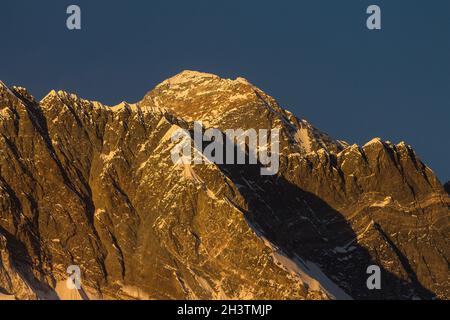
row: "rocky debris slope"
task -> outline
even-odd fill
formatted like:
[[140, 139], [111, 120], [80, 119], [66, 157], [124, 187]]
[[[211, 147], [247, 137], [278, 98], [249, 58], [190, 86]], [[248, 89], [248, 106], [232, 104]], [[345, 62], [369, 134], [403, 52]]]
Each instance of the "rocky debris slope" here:
[[[448, 267], [448, 220], [450, 199], [431, 170], [423, 164], [411, 148], [403, 143], [396, 145], [376, 139], [362, 147], [335, 140], [279, 106], [276, 101], [244, 79], [230, 80], [199, 72], [185, 71], [163, 82], [136, 104], [123, 103], [112, 108], [62, 91], [52, 91], [38, 103], [24, 88], [0, 86], [0, 239], [0, 294], [21, 299], [47, 299], [68, 296], [60, 284], [67, 278], [66, 267], [78, 264], [82, 270], [83, 288], [89, 298], [122, 299], [234, 299], [421, 298], [449, 298]], [[260, 176], [258, 165], [173, 164], [170, 153], [174, 145], [170, 136], [179, 128], [192, 129], [193, 121], [201, 121], [205, 128], [234, 129], [281, 129], [280, 171], [277, 176]], [[366, 269], [371, 263], [382, 267], [382, 290], [371, 291], [366, 288]]]

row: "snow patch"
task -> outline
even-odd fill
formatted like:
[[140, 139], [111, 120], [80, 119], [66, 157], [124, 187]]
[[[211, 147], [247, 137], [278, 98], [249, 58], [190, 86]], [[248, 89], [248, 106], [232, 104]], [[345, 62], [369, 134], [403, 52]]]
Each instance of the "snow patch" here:
[[108, 154], [107, 155], [103, 154], [102, 153], [101, 157], [104, 162], [108, 162], [114, 159], [118, 151], [117, 150], [113, 150], [115, 151], [112, 151]]
[[183, 177], [188, 180], [191, 180], [197, 183], [203, 183], [203, 180], [196, 174], [194, 170], [190, 164], [184, 164]]
[[78, 300], [89, 300], [88, 296], [86, 294], [82, 288], [78, 290], [77, 289], [73, 289], [73, 290], [68, 288], [66, 281], [58, 281], [56, 287], [55, 286], [55, 291], [57, 295], [60, 300], [71, 300], [69, 301]]
[[329, 278], [323, 272], [319, 266], [311, 261], [305, 260], [297, 256], [292, 258], [287, 256], [283, 251], [272, 243], [266, 238], [261, 230], [247, 220], [249, 225], [259, 238], [260, 237], [263, 241], [273, 252], [274, 259], [278, 262], [287, 270], [292, 273], [297, 274], [302, 281], [312, 290], [325, 292], [329, 296], [338, 300], [352, 300], [352, 298]]
[[371, 207], [385, 207], [392, 203], [393, 201], [392, 197], [389, 196], [387, 197], [382, 201], [377, 201], [372, 204], [371, 203]]
[[309, 136], [308, 128], [300, 127], [295, 134], [294, 138], [296, 142], [300, 144], [307, 153], [310, 153], [312, 150], [312, 144], [311, 140]]
[[166, 80], [156, 87], [159, 87], [166, 84], [173, 85], [185, 84], [187, 82], [198, 82], [202, 81], [206, 79], [220, 79], [219, 77], [213, 74], [205, 73], [196, 71], [186, 70]]

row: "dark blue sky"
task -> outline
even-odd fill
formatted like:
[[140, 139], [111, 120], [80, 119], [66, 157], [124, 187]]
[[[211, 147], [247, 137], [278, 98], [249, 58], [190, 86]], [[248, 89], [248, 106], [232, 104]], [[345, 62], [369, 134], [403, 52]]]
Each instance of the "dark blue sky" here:
[[[227, 0], [189, 1], [39, 0], [3, 0], [0, 9], [0, 79], [10, 85], [26, 86], [38, 99], [54, 88], [74, 92], [83, 97], [114, 105], [123, 100], [135, 102], [162, 80], [185, 69], [215, 73], [224, 77], [243, 76], [273, 96], [286, 108], [337, 138], [362, 144], [377, 136], [393, 142], [404, 140], [413, 146], [424, 162], [431, 166], [443, 182], [450, 179], [450, 152], [449, 131], [450, 109], [450, 1], [446, 0], [359, 0], [257, 1]], [[66, 30], [66, 6], [77, 3], [82, 9], [82, 31]], [[366, 7], [371, 4], [380, 5], [382, 12], [382, 31], [366, 30]]]

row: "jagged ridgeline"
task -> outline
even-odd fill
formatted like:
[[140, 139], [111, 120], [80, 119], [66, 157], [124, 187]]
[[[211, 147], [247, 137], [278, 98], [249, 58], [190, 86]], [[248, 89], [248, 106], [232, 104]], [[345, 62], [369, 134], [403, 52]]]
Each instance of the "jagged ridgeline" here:
[[[449, 298], [449, 196], [434, 174], [406, 143], [394, 144], [375, 139], [361, 147], [333, 139], [279, 106], [275, 100], [242, 78], [230, 80], [199, 72], [185, 71], [161, 83], [136, 104], [122, 103], [114, 108], [61, 91], [53, 91], [38, 102], [24, 89], [0, 84], [0, 299], [371, 299]], [[172, 133], [181, 128], [192, 128], [193, 121], [201, 121], [205, 128], [232, 129], [280, 129], [280, 166], [277, 176], [262, 176], [257, 166], [204, 164], [175, 165], [171, 159]], [[78, 264], [82, 272], [82, 290], [67, 290], [67, 267]], [[377, 264], [381, 271], [381, 290], [369, 290], [367, 286], [367, 267]]]

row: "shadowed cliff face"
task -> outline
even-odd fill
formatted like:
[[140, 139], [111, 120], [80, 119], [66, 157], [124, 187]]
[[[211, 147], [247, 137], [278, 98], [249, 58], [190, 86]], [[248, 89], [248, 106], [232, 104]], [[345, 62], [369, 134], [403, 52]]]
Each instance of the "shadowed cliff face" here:
[[444, 186], [444, 187], [446, 191], [446, 192], [450, 194], [450, 181], [448, 181]]
[[[224, 298], [273, 299], [380, 298], [449, 298], [448, 267], [448, 223], [450, 199], [432, 171], [423, 164], [411, 148], [403, 143], [397, 145], [375, 139], [362, 147], [335, 140], [279, 106], [276, 101], [244, 79], [228, 80], [209, 74], [187, 71], [161, 83], [137, 104], [125, 103], [112, 107], [81, 99], [69, 93], [52, 91], [39, 103], [23, 88], [8, 88], [0, 83], [0, 290], [0, 295], [26, 299], [63, 297], [66, 293], [60, 291], [69, 265], [81, 266], [84, 291], [88, 297], [134, 299], [217, 299]], [[260, 176], [259, 165], [220, 165], [210, 164], [174, 165], [169, 154], [174, 146], [170, 135], [180, 128], [192, 130], [193, 121], [202, 121], [204, 128], [235, 129], [280, 129], [280, 170], [277, 176]], [[374, 264], [381, 267], [382, 290], [367, 290], [367, 267]]]

